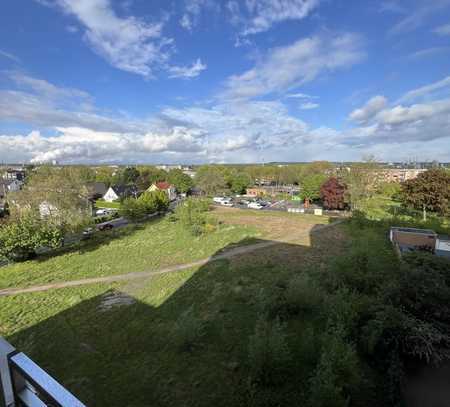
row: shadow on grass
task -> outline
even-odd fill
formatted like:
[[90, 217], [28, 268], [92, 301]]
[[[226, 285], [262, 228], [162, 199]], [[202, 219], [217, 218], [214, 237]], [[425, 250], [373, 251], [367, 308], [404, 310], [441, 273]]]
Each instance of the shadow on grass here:
[[[290, 279], [307, 270], [311, 275], [327, 272], [330, 259], [341, 253], [345, 238], [337, 227], [314, 226], [310, 231], [309, 246], [257, 239], [245, 239], [216, 253], [215, 258], [195, 271], [187, 270], [161, 275], [148, 280], [134, 280], [115, 290], [106, 290], [32, 326], [26, 328], [8, 338], [18, 349], [26, 352], [88, 406], [201, 406], [229, 407], [240, 406], [281, 406], [306, 405], [310, 380], [320, 356], [320, 341], [327, 324], [321, 312], [284, 313], [281, 306]], [[288, 344], [292, 356], [285, 375], [275, 387], [263, 387], [250, 385], [249, 337], [255, 332], [255, 324], [261, 313], [261, 301], [270, 308], [273, 318], [278, 317], [288, 326]], [[363, 393], [351, 399], [351, 406], [376, 406], [387, 405], [375, 399], [373, 392]], [[70, 304], [77, 295], [74, 289], [46, 292], [45, 296], [54, 296], [65, 304]], [[244, 251], [249, 243], [262, 246], [251, 252]], [[362, 219], [372, 226], [385, 227], [383, 223]], [[37, 300], [31, 298], [29, 306], [36, 307]], [[417, 397], [407, 405], [416, 407]], [[430, 394], [430, 386], [420, 394]], [[433, 405], [424, 403], [421, 407]]]
[[[249, 383], [248, 342], [261, 309], [261, 289], [265, 300], [274, 306], [282, 295], [290, 278], [303, 271], [308, 264], [315, 264], [320, 269], [319, 255], [325, 262], [325, 257], [333, 253], [330, 228], [318, 227], [311, 229], [309, 246], [254, 239], [247, 239], [218, 252], [216, 259], [207, 263], [194, 272], [188, 270], [155, 277], [144, 283], [137, 279], [138, 289], [131, 282], [117, 291], [106, 291], [7, 338], [19, 349], [27, 353], [89, 406], [248, 406], [256, 396]], [[295, 400], [302, 400], [307, 389], [308, 378], [316, 363], [316, 346], [312, 329], [320, 330], [322, 323], [320, 315], [306, 314], [285, 319], [289, 326], [289, 342], [293, 357], [289, 367], [289, 379], [274, 389], [263, 389], [261, 400], [265, 399], [264, 392], [268, 391], [278, 404], [266, 405], [288, 405]], [[76, 294], [71, 289], [45, 293], [68, 301]], [[262, 246], [254, 252], [245, 253], [245, 245], [258, 243]], [[321, 253], [325, 244], [331, 247], [327, 254]], [[165, 300], [159, 304], [157, 299], [165, 293]], [[225, 253], [238, 250], [231, 258]], [[196, 322], [189, 321], [187, 309]]]

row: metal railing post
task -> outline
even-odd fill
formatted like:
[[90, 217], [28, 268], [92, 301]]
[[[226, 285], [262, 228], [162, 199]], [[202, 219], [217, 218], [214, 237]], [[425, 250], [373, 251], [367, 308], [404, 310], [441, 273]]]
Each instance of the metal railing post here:
[[0, 335], [0, 407], [11, 407], [15, 406], [15, 400], [13, 387], [12, 382], [12, 378], [11, 371], [9, 365], [9, 356], [17, 350], [13, 346], [2, 337]]

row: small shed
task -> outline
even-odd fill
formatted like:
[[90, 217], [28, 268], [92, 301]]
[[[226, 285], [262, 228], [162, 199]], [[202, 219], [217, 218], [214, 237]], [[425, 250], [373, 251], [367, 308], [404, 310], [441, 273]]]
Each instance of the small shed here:
[[425, 229], [412, 228], [402, 227], [391, 227], [390, 232], [390, 239], [392, 243], [398, 246], [400, 252], [405, 252], [420, 249], [430, 250], [430, 251], [434, 252], [438, 235], [433, 230]]

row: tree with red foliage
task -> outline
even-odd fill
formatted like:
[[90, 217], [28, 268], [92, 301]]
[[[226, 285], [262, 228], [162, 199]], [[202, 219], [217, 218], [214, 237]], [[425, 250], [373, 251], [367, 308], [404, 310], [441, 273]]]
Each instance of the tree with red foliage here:
[[346, 186], [338, 181], [338, 179], [334, 177], [331, 177], [322, 185], [320, 190], [320, 194], [323, 204], [326, 209], [344, 209], [346, 205], [345, 200]]

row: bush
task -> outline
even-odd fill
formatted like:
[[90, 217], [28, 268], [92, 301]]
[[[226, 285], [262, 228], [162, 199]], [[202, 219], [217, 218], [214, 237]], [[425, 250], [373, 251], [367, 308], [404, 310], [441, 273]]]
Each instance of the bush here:
[[297, 313], [300, 311], [310, 311], [318, 307], [322, 300], [323, 294], [321, 290], [318, 286], [307, 273], [301, 273], [290, 280], [285, 295], [288, 306], [292, 313]]
[[144, 206], [146, 214], [151, 214], [157, 212], [162, 212], [167, 210], [169, 206], [169, 198], [166, 192], [157, 190], [158, 191], [147, 192], [143, 193], [137, 200]]
[[137, 199], [129, 197], [123, 200], [119, 213], [122, 216], [132, 221], [140, 221], [144, 219], [147, 214], [147, 211], [145, 206], [142, 202]]
[[209, 201], [201, 199], [188, 198], [176, 208], [175, 215], [182, 225], [184, 227], [190, 231], [194, 236], [198, 236], [205, 232], [205, 226], [208, 220], [206, 214], [209, 208]]
[[198, 318], [194, 315], [193, 307], [190, 307], [180, 315], [175, 324], [174, 331], [174, 339], [175, 343], [179, 350], [184, 351], [191, 351], [195, 346], [204, 334], [204, 323]]
[[314, 374], [310, 380], [310, 394], [309, 405], [312, 407], [345, 407], [349, 405], [351, 395], [353, 391], [357, 391], [361, 384], [361, 376], [357, 354], [353, 346], [344, 339], [341, 331], [332, 329], [327, 332], [322, 341], [323, 345], [320, 359]]
[[10, 260], [17, 261], [21, 261], [29, 259], [35, 255], [36, 249], [43, 247], [48, 247], [55, 248], [60, 246], [63, 238], [63, 233], [61, 229], [40, 219], [31, 216], [27, 216], [15, 220], [12, 222], [0, 227], [0, 255]]
[[249, 338], [249, 361], [251, 378], [252, 382], [266, 386], [279, 384], [282, 381], [288, 367], [291, 357], [287, 342], [286, 327], [280, 322], [278, 318], [274, 321], [268, 321], [265, 316], [260, 316], [256, 323], [254, 334]]

